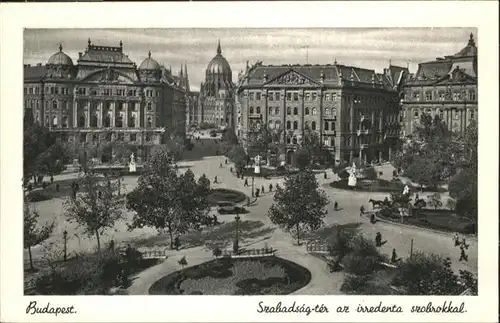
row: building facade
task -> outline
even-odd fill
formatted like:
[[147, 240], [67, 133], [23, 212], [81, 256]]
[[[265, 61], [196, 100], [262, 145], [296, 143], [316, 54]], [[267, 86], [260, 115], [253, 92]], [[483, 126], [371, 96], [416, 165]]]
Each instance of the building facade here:
[[368, 162], [389, 159], [397, 143], [399, 132], [400, 92], [408, 73], [408, 68], [390, 66], [379, 74], [371, 70], [337, 64], [317, 65], [297, 65], [265, 66], [260, 62], [250, 67], [240, 74], [236, 90], [236, 132], [244, 146], [248, 144], [248, 138], [262, 127], [281, 133], [281, 143], [285, 150], [279, 153], [285, 156], [287, 164], [294, 164], [296, 150], [300, 147], [301, 140], [306, 130], [314, 131], [319, 136], [321, 143], [334, 157], [336, 164], [351, 162], [356, 157]]
[[210, 61], [206, 69], [205, 82], [201, 83], [200, 87], [198, 111], [198, 121], [211, 124], [221, 127], [233, 127], [234, 113], [233, 115], [234, 105], [234, 84], [232, 80], [232, 71], [229, 64], [222, 54], [221, 46], [219, 41], [217, 48], [216, 56]]
[[165, 143], [168, 139], [178, 136], [185, 136], [186, 100], [186, 89], [180, 84], [179, 79], [153, 59], [150, 52], [138, 67], [123, 51], [123, 45], [121, 41], [118, 47], [94, 45], [89, 39], [85, 52], [79, 54], [76, 66], [60, 45], [58, 52], [51, 56], [45, 65], [24, 65], [24, 97], [25, 113], [33, 117], [33, 121], [44, 125], [52, 131], [60, 133], [62, 139], [85, 147], [89, 147], [111, 142], [126, 143], [137, 147], [137, 152], [140, 157], [147, 147]]
[[404, 88], [404, 95], [402, 115], [402, 122], [403, 136], [410, 135], [418, 124], [421, 116], [425, 112], [433, 117], [439, 115], [447, 125], [449, 130], [454, 132], [463, 133], [471, 121], [477, 120], [477, 49], [472, 33], [467, 44], [462, 50], [455, 54], [420, 64], [416, 73], [409, 79]]

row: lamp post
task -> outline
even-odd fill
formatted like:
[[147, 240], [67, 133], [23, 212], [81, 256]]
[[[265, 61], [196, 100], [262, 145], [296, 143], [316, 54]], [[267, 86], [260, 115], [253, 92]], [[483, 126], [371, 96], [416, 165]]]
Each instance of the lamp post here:
[[239, 251], [239, 225], [240, 217], [238, 213], [237, 212], [235, 219], [236, 223], [236, 227], [235, 244], [233, 250], [237, 255]]
[[64, 248], [64, 260], [66, 263], [67, 259], [67, 236], [68, 232], [66, 230], [63, 232]]

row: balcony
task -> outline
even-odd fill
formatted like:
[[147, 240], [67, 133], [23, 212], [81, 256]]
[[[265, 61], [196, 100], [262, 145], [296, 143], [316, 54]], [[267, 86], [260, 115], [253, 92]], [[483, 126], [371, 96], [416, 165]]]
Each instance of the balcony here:
[[252, 114], [248, 116], [250, 117], [248, 118], [255, 119], [262, 119], [262, 115], [260, 114]]
[[332, 134], [335, 138], [336, 134], [336, 130], [332, 129], [328, 130], [323, 130], [323, 133], [326, 135], [332, 136]]
[[337, 121], [337, 116], [335, 115], [327, 114], [329, 115], [325, 114], [324, 113], [323, 118], [324, 120], [328, 120]]

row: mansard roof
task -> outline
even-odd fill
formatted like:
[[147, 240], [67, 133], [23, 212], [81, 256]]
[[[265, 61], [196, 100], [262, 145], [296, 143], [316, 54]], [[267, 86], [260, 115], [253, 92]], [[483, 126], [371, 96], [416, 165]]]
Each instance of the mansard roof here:
[[103, 63], [117, 63], [128, 64], [133, 65], [134, 63], [128, 56], [123, 53], [123, 47], [121, 41], [119, 47], [107, 46], [93, 45], [89, 40], [88, 47], [83, 55], [78, 59], [78, 63], [86, 62]]

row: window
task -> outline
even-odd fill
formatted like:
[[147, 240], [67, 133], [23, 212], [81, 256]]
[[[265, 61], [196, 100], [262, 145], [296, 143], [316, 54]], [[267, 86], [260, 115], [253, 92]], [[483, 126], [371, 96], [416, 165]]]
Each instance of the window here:
[[271, 107], [269, 107], [268, 114], [271, 115], [273, 114], [274, 109]]
[[262, 93], [258, 92], [256, 94], [256, 100], [261, 100], [261, 94]]
[[298, 142], [297, 137], [295, 136], [293, 136], [293, 144], [297, 144]]
[[287, 115], [291, 115], [291, 108], [289, 107], [287, 107]]
[[445, 99], [445, 93], [443, 92], [439, 92], [439, 101], [444, 101]]
[[473, 120], [474, 120], [475, 116], [475, 111], [474, 110], [470, 110], [470, 119]]
[[324, 124], [324, 130], [327, 131], [329, 130], [329, 122], [325, 121]]
[[298, 129], [298, 123], [299, 122], [295, 121], [293, 123], [293, 129], [296, 130]]
[[317, 100], [317, 94], [318, 93], [314, 92], [312, 94], [312, 99], [313, 101]]
[[304, 127], [305, 129], [309, 129], [309, 121], [305, 121], [304, 123]]
[[316, 108], [312, 108], [312, 115], [316, 115], [317, 111], [316, 112]]
[[280, 100], [280, 93], [279, 92], [275, 92], [275, 96], [277, 102], [278, 101]]
[[130, 134], [130, 141], [134, 142], [137, 141], [137, 135], [135, 134]]
[[286, 124], [286, 129], [291, 129], [291, 121], [287, 121]]
[[273, 92], [269, 92], [268, 95], [268, 99], [269, 101], [273, 101], [274, 99], [274, 93]]
[[316, 130], [316, 122], [314, 121], [312, 121], [311, 125], [311, 129], [314, 130]]
[[119, 128], [123, 127], [123, 116], [121, 113], [116, 120], [116, 127], [121, 127]]
[[327, 108], [325, 110], [325, 115], [329, 115], [330, 114], [330, 110], [331, 109]]
[[337, 100], [337, 96], [336, 93], [332, 93], [332, 100], [335, 101]]
[[417, 109], [415, 109], [414, 112], [414, 118], [418, 118], [419, 117], [419, 113]]
[[109, 142], [111, 142], [113, 137], [112, 136], [111, 132], [110, 134], [109, 132], [106, 136], [106, 140]]
[[444, 120], [444, 111], [440, 110], [439, 111], [439, 116], [441, 120]]
[[461, 113], [457, 110], [454, 110], [454, 114], [455, 120], [459, 120], [460, 114]]
[[68, 117], [64, 116], [66, 117], [63, 117], [62, 122], [62, 126], [63, 128], [67, 128], [68, 126]]
[[306, 92], [305, 95], [305, 99], [306, 101], [310, 101], [311, 97], [311, 93], [310, 92]]
[[294, 115], [298, 115], [298, 108], [296, 107], [294, 107], [293, 112]]
[[82, 114], [79, 119], [78, 126], [80, 127], [84, 127], [85, 125], [85, 118]]
[[150, 111], [152, 110], [152, 104], [153, 103], [149, 102], [147, 104], [147, 110]]
[[111, 92], [110, 89], [103, 89], [103, 95], [108, 96], [112, 93]]
[[293, 95], [293, 101], [298, 101], [299, 99], [299, 97], [298, 92], [294, 92]]
[[470, 90], [469, 93], [469, 100], [474, 101], [476, 100], [476, 94], [475, 90]]
[[307, 106], [305, 109], [305, 115], [309, 115], [310, 113], [309, 109]]
[[331, 96], [330, 98], [330, 93], [325, 93], [325, 101], [332, 101], [330, 100]]
[[58, 123], [57, 117], [55, 115], [52, 120], [52, 125], [53, 127], [57, 127]]
[[97, 123], [98, 117], [96, 112], [92, 115], [91, 122], [91, 127], [97, 127]]
[[104, 119], [104, 126], [106, 127], [110, 127], [111, 122], [111, 118], [109, 114], [107, 114]]
[[254, 100], [254, 92], [250, 92], [249, 95], [249, 100]]
[[268, 123], [268, 127], [269, 129], [273, 129], [274, 128], [274, 124], [273, 120], [270, 120]]
[[325, 138], [324, 140], [324, 144], [323, 142], [324, 146], [329, 146], [329, 142], [330, 142], [328, 138]]
[[420, 101], [420, 93], [418, 92], [414, 92], [413, 95], [414, 100], [416, 101]]
[[57, 110], [57, 102], [55, 101], [53, 101], [53, 109], [56, 110]]
[[256, 113], [259, 114], [261, 113], [261, 109], [259, 105], [256, 109]]
[[254, 114], [254, 108], [251, 106], [249, 109], [249, 113], [252, 114]]
[[123, 142], [124, 140], [124, 134], [122, 133], [118, 133], [117, 141], [118, 139], [118, 141]]
[[281, 125], [281, 121], [277, 120], [276, 122], [275, 120], [275, 127], [276, 129], [280, 129]]
[[132, 127], [136, 127], [136, 119], [135, 115], [132, 115], [129, 121], [129, 125], [127, 126]]
[[426, 96], [426, 100], [429, 101], [433, 100], [432, 99], [432, 93], [431, 91], [427, 91], [425, 95]]
[[292, 100], [292, 93], [291, 92], [287, 92], [287, 100], [290, 101]]
[[291, 143], [291, 139], [288, 135], [286, 138], [287, 144], [290, 144]]
[[81, 143], [85, 143], [87, 141], [87, 137], [85, 133], [81, 133], [80, 136], [80, 141]]
[[92, 137], [92, 141], [95, 145], [98, 141], [98, 135], [97, 134], [93, 134]]
[[149, 117], [147, 119], [147, 128], [151, 128], [152, 126], [152, 119], [153, 118]]
[[275, 115], [279, 115], [279, 109], [277, 106], [275, 109]]

